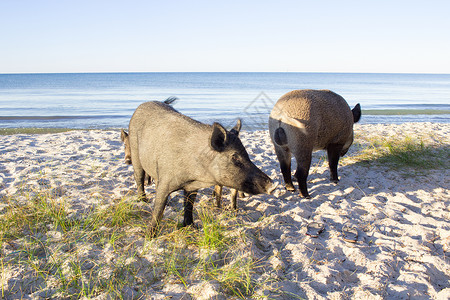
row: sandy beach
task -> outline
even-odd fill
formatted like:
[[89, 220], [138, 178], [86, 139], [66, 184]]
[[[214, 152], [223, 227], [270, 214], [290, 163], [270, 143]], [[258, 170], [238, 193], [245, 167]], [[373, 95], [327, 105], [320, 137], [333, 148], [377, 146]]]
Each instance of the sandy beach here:
[[[32, 224], [46, 224], [35, 229], [30, 225], [24, 225], [19, 232], [0, 232], [0, 299], [84, 298], [106, 299], [122, 297], [128, 299], [450, 299], [450, 173], [449, 168], [450, 124], [422, 123], [406, 123], [398, 125], [355, 125], [355, 142], [339, 165], [340, 182], [336, 185], [330, 182], [325, 152], [314, 152], [308, 183], [311, 200], [285, 190], [277, 159], [267, 131], [242, 132], [241, 139], [253, 162], [279, 184], [273, 195], [256, 195], [238, 199], [238, 211], [227, 209], [229, 202], [225, 193], [223, 210], [212, 206], [211, 189], [202, 190], [195, 206], [194, 219], [198, 229], [178, 230], [176, 224], [182, 221], [182, 192], [173, 193], [164, 214], [162, 233], [152, 240], [145, 234], [145, 218], [149, 218], [152, 203], [137, 202], [132, 167], [123, 163], [124, 151], [120, 138], [120, 131], [80, 130], [51, 134], [19, 134], [0, 136], [0, 222], [11, 218], [13, 208], [22, 208], [43, 195], [46, 201], [63, 211], [64, 224], [71, 224], [69, 230], [53, 219], [43, 218]], [[389, 147], [377, 142], [391, 139], [414, 142], [431, 148], [440, 158], [440, 164], [415, 167], [390, 162], [391, 154], [369, 155], [375, 150]], [[138, 214], [139, 226], [109, 221], [96, 228], [88, 229], [83, 225], [87, 216], [116, 209], [119, 204], [126, 204]], [[190, 240], [190, 236], [199, 237], [206, 229], [201, 219], [205, 211], [211, 212], [223, 229], [227, 242], [226, 249], [206, 247]], [[248, 278], [231, 283], [223, 274], [238, 264], [243, 264], [239, 274], [248, 274]], [[313, 221], [325, 226], [317, 238], [306, 235], [307, 225]], [[346, 225], [357, 230], [356, 243], [345, 241], [343, 229]], [[146, 187], [148, 197], [153, 198], [154, 184]], [[75, 227], [83, 227], [84, 236], [75, 235]], [[103, 231], [110, 240], [104, 241], [100, 238]], [[207, 269], [207, 261], [214, 263], [214, 269]], [[11, 224], [0, 228], [6, 230], [15, 226]]]

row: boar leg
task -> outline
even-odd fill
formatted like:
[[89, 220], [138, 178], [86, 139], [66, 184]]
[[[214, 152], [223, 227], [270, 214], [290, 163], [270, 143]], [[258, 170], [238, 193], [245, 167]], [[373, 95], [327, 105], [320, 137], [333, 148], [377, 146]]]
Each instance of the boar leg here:
[[184, 219], [182, 225], [183, 227], [188, 226], [193, 224], [193, 205], [195, 201], [197, 195], [197, 191], [193, 191], [189, 192], [185, 190], [184, 191]]
[[279, 161], [281, 170], [285, 183], [286, 189], [289, 191], [295, 191], [295, 188], [292, 182], [291, 167], [291, 155], [290, 151], [277, 146], [275, 146], [275, 149], [277, 157]]
[[339, 179], [338, 178], [337, 168], [341, 152], [342, 152], [343, 146], [343, 145], [336, 144], [332, 144], [327, 147], [327, 152], [329, 165], [331, 176], [330, 180], [334, 183], [338, 183]]
[[156, 190], [156, 194], [151, 224], [150, 223], [150, 228], [152, 231], [153, 236], [155, 236], [157, 232], [160, 222], [163, 216], [163, 214], [167, 201], [169, 193], [167, 189], [159, 185]]
[[300, 191], [303, 197], [309, 199], [311, 198], [308, 192], [307, 187], [307, 179], [311, 162], [312, 155], [312, 151], [303, 151], [297, 155], [296, 154], [297, 168], [295, 175], [297, 179], [299, 186]]
[[237, 209], [237, 198], [238, 190], [234, 189], [231, 189], [231, 195], [232, 209], [235, 210]]
[[149, 187], [151, 184], [152, 180], [150, 176], [146, 173], [145, 174], [144, 179], [144, 183], [146, 183]]
[[215, 185], [213, 194], [215, 198], [215, 200], [214, 204], [217, 208], [221, 208], [222, 190], [222, 186], [218, 185]]
[[146, 197], [144, 187], [145, 171], [141, 168], [136, 166], [134, 169], [134, 173], [135, 179], [137, 186], [138, 199], [144, 201], [144, 202], [148, 202], [147, 198]]

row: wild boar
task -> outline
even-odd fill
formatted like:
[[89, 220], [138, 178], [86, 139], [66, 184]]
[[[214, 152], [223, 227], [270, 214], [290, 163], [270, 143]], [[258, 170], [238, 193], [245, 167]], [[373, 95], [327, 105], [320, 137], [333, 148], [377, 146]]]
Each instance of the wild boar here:
[[206, 125], [190, 118], [178, 112], [171, 106], [161, 102], [154, 101], [141, 104], [136, 110], [131, 118], [129, 126], [129, 138], [131, 153], [131, 157], [139, 198], [146, 198], [143, 186], [145, 173], [150, 176], [156, 181], [156, 193], [153, 212], [150, 226], [154, 234], [162, 218], [168, 195], [174, 191], [182, 189], [185, 193], [183, 226], [193, 224], [192, 210], [198, 189], [217, 185], [226, 186], [240, 190], [250, 194], [269, 193], [274, 189], [271, 179], [252, 163], [238, 136], [232, 131], [227, 131], [221, 124]]
[[287, 190], [295, 191], [291, 176], [291, 156], [293, 155], [297, 162], [296, 176], [302, 196], [306, 198], [310, 198], [307, 188], [307, 180], [313, 151], [320, 150], [327, 150], [328, 159], [332, 182], [337, 183], [338, 179], [337, 167], [340, 156], [344, 156], [353, 142], [353, 124], [359, 121], [361, 114], [361, 108], [359, 103], [351, 110], [344, 98], [330, 90], [294, 90], [284, 95], [278, 100], [270, 114], [269, 123], [269, 131], [276, 153]]
[[[124, 161], [127, 164], [132, 164], [131, 157], [131, 152], [129, 142], [129, 136], [127, 132], [121, 129], [121, 139], [124, 144], [124, 152], [125, 156]], [[217, 184], [214, 189], [213, 195], [215, 199], [214, 205], [219, 208], [221, 208], [221, 203], [223, 191], [223, 187]], [[232, 209], [237, 209], [237, 199], [238, 191], [235, 189], [231, 189], [231, 195]], [[239, 119], [238, 122], [232, 130], [238, 136], [241, 126], [241, 122]], [[148, 185], [151, 185], [152, 179], [148, 174], [145, 174], [144, 182], [147, 182]], [[241, 192], [239, 195], [243, 197]], [[145, 201], [146, 199], [142, 199]]]

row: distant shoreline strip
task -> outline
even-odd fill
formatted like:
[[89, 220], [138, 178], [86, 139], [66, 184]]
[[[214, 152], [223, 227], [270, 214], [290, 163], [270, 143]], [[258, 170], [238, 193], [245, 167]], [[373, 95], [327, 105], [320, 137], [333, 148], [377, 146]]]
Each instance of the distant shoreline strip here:
[[125, 118], [130, 116], [122, 115], [88, 115], [86, 116], [0, 116], [0, 120], [6, 121], [11, 120], [11, 121], [18, 120], [65, 120], [84, 119], [95, 119], [116, 118]]
[[[0, 116], [0, 121], [15, 121], [24, 120], [37, 121], [60, 120], [65, 120], [88, 119], [106, 119], [125, 118], [129, 118], [129, 115], [89, 115], [83, 116], [77, 115], [75, 116]], [[394, 109], [378, 110], [363, 110], [362, 113], [364, 115], [445, 115], [450, 114], [450, 110], [423, 109]]]
[[450, 110], [446, 110], [426, 109], [387, 109], [385, 110], [362, 110], [362, 114], [365, 115], [443, 115], [450, 114]]

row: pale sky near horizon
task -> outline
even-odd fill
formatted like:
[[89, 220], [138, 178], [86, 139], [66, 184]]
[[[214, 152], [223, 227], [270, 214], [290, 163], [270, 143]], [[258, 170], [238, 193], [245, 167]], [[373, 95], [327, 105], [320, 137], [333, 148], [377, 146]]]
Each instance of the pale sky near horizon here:
[[222, 1], [206, 0], [174, 1], [58, 0], [0, 0], [0, 73], [71, 72], [177, 72], [198, 71], [315, 72], [450, 73], [450, 0], [415, 1], [393, 0], [363, 1], [330, 1], [288, 1], [240, 0]]

